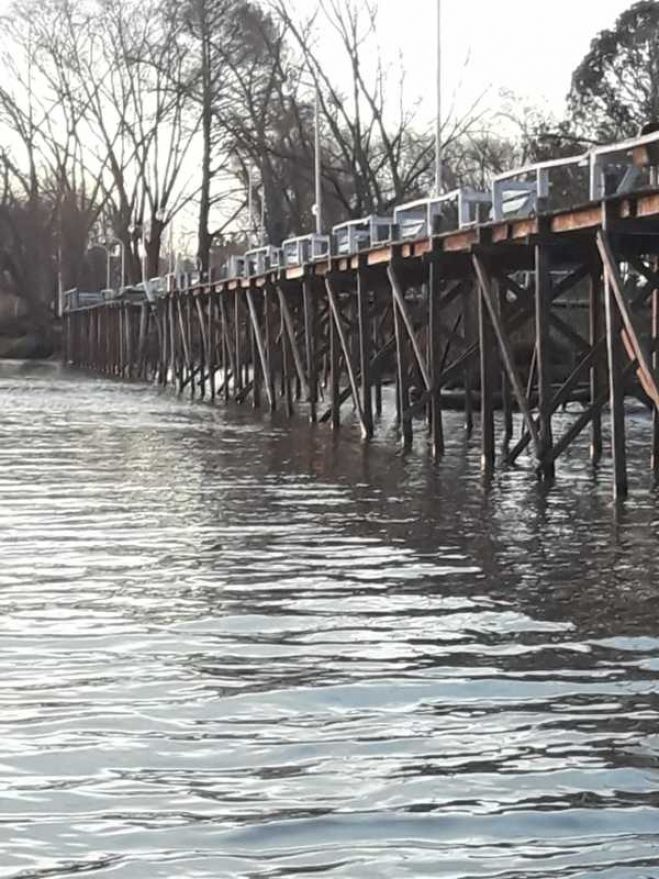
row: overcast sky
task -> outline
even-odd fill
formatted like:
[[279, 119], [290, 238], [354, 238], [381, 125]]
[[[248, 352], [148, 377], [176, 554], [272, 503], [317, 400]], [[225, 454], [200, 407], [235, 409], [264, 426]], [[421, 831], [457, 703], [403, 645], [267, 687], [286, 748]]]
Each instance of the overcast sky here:
[[[539, 104], [545, 103], [555, 112], [560, 114], [573, 70], [586, 53], [593, 37], [604, 28], [611, 27], [620, 13], [632, 4], [632, 0], [499, 0], [442, 0], [443, 34], [443, 75], [447, 107], [454, 95], [461, 108], [470, 105], [474, 97], [486, 92], [485, 102], [493, 106], [497, 104], [500, 89], [508, 89]], [[380, 40], [387, 57], [392, 58], [400, 51], [407, 71], [409, 99], [429, 91], [428, 113], [434, 101], [434, 53], [436, 0], [378, 0], [380, 15]], [[309, 11], [315, 8], [316, 0], [294, 0], [301, 9]]]

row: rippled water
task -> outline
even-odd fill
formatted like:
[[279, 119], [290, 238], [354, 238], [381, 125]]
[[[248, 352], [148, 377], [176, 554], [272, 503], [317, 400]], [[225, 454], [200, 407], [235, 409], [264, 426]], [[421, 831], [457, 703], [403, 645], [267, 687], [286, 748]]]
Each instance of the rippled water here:
[[527, 472], [509, 473], [484, 486], [478, 471], [478, 442], [465, 443], [458, 416], [449, 419], [449, 454], [436, 470], [421, 444], [402, 457], [387, 430], [367, 454], [350, 428], [336, 441], [327, 429], [181, 401], [148, 388], [61, 373], [53, 368], [20, 372], [4, 367], [0, 380], [0, 877], [70, 876], [80, 872], [116, 879], [179, 877], [534, 877], [659, 878], [659, 503], [647, 486], [647, 419], [640, 415], [633, 429], [634, 494], [620, 509], [611, 505], [607, 469], [595, 480], [575, 454], [561, 466], [557, 488], [545, 495]]

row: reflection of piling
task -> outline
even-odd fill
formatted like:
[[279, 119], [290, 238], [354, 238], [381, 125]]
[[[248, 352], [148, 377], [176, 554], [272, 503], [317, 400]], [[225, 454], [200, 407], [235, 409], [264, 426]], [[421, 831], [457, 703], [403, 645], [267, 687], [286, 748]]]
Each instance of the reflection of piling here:
[[[152, 381], [201, 398], [263, 405], [290, 413], [304, 405], [311, 420], [339, 427], [347, 407], [354, 413], [365, 441], [375, 433], [382, 410], [382, 381], [394, 381], [401, 444], [409, 448], [415, 430], [424, 419], [435, 457], [444, 455], [443, 391], [463, 387], [466, 431], [471, 434], [480, 395], [480, 445], [483, 470], [491, 471], [498, 462], [511, 466], [527, 451], [540, 478], [551, 480], [557, 462], [586, 428], [591, 430], [591, 462], [597, 464], [605, 451], [602, 430], [603, 412], [608, 406], [615, 494], [624, 495], [627, 485], [625, 396], [634, 393], [652, 408], [652, 473], [659, 479], [659, 275], [656, 270], [659, 242], [654, 236], [659, 199], [648, 193], [607, 202], [604, 228], [601, 209], [590, 206], [553, 215], [470, 228], [419, 241], [382, 246], [355, 256], [336, 256], [298, 267], [280, 268], [249, 278], [209, 282], [167, 293], [151, 302], [107, 301], [66, 311], [66, 357], [70, 363], [112, 376]], [[565, 297], [582, 292], [581, 305], [589, 317], [585, 331], [565, 318]], [[559, 434], [554, 414], [577, 397], [583, 405], [560, 420], [568, 426]], [[497, 442], [498, 406], [502, 409], [502, 443]], [[556, 363], [557, 351], [567, 358], [564, 364]]]

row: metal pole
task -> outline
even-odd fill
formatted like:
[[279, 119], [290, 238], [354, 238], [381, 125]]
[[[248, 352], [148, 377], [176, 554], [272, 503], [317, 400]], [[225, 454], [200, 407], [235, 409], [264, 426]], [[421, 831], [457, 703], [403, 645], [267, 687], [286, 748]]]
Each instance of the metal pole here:
[[248, 167], [248, 235], [247, 237], [248, 247], [251, 247], [252, 239], [252, 233], [254, 225], [254, 214], [253, 191], [252, 166]]
[[321, 171], [322, 173], [321, 158], [320, 127], [320, 97], [318, 85], [316, 86], [315, 93], [315, 119], [314, 123], [315, 131], [315, 200], [316, 230], [317, 234], [322, 234], [323, 229], [322, 212], [322, 186]]
[[260, 246], [264, 246], [266, 243], [265, 216], [266, 216], [265, 193], [265, 189], [262, 182], [261, 189], [261, 202], [260, 225]]
[[442, 43], [441, 34], [441, 0], [437, 0], [437, 43], [436, 72], [437, 77], [436, 84], [436, 147], [435, 154], [436, 163], [435, 176], [435, 194], [440, 196], [443, 182], [442, 177], [442, 129], [441, 121], [442, 103], [442, 89], [441, 74], [442, 70], [441, 57], [441, 47]]
[[62, 255], [61, 242], [58, 243], [57, 262], [57, 272], [58, 294], [57, 315], [60, 319], [63, 315], [64, 309], [64, 295], [62, 269]]

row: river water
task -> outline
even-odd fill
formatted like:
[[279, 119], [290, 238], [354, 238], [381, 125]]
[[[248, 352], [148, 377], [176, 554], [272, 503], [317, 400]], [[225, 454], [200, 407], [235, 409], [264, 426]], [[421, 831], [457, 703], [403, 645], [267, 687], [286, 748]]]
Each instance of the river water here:
[[88, 875], [118, 879], [165, 877], [443, 877], [657, 879], [659, 871], [659, 502], [647, 486], [648, 419], [639, 414], [631, 430], [632, 496], [623, 506], [611, 505], [608, 468], [594, 478], [577, 451], [561, 465], [557, 486], [547, 495], [524, 469], [481, 482], [477, 437], [466, 443], [458, 414], [447, 419], [449, 451], [439, 469], [431, 465], [422, 443], [403, 456], [387, 426], [367, 453], [350, 427], [337, 440], [327, 428], [256, 414], [250, 409], [194, 405], [153, 389], [36, 367], [0, 371], [0, 876], [14, 878]]

